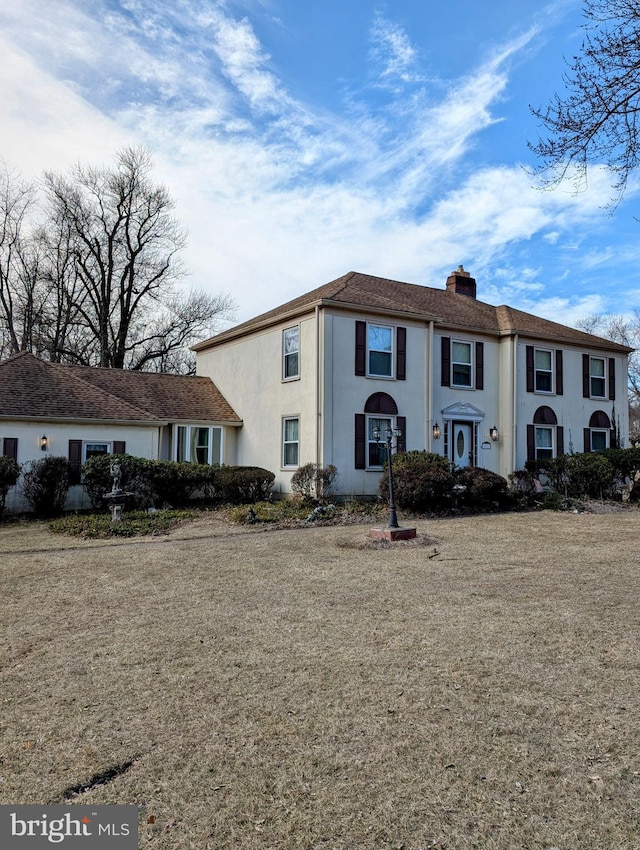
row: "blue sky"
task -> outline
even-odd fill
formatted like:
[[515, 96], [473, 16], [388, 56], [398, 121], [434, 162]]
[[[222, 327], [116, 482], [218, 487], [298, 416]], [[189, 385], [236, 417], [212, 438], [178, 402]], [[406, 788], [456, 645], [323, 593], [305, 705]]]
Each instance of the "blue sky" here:
[[494, 304], [505, 303], [568, 324], [595, 312], [622, 312], [640, 306], [636, 180], [613, 216], [605, 207], [612, 194], [606, 170], [593, 167], [587, 188], [576, 194], [569, 185], [552, 192], [535, 189], [527, 141], [536, 139], [537, 127], [528, 105], [543, 106], [560, 85], [564, 59], [580, 49], [582, 17], [578, 0], [558, 0], [546, 6], [532, 0], [450, 0], [446, 5], [406, 0], [91, 0], [12, 0], [0, 7], [0, 156], [25, 176], [36, 178], [45, 169], [62, 171], [75, 161], [107, 163], [122, 145], [143, 143], [153, 152], [156, 178], [168, 184], [177, 202], [176, 214], [191, 233], [185, 259], [193, 286], [232, 293], [238, 304], [237, 320], [244, 320], [351, 270], [439, 287], [461, 262], [478, 279], [478, 298]]

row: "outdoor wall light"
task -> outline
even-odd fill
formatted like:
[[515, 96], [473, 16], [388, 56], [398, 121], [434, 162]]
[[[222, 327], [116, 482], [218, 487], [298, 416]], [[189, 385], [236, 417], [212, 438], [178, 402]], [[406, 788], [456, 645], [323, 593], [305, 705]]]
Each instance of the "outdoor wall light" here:
[[436, 422], [433, 426], [433, 427], [432, 431], [433, 439], [437, 440], [440, 438], [441, 434], [440, 427], [438, 423]]
[[43, 434], [41, 438], [40, 439], [40, 447], [43, 452], [46, 452], [48, 449], [48, 441], [49, 443], [47, 436]]
[[491, 440], [495, 442], [499, 440], [499, 432], [496, 425], [495, 425], [490, 429], [489, 433]]

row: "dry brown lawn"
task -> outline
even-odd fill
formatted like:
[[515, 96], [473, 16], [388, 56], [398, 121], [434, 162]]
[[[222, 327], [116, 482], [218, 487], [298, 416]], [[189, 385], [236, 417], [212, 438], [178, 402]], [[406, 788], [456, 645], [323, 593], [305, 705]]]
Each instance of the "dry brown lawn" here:
[[[210, 848], [214, 850], [356, 850], [445, 848], [611, 850], [640, 847], [639, 570], [640, 512], [630, 510], [603, 514], [516, 514], [418, 522], [419, 545], [368, 546], [364, 526], [264, 531], [229, 527], [218, 519], [203, 519], [164, 538], [100, 544], [55, 537], [43, 525], [0, 526], [1, 701], [0, 724], [0, 803], [135, 803], [140, 811], [141, 848]], [[111, 780], [76, 793], [70, 792], [113, 766], [121, 771]]]

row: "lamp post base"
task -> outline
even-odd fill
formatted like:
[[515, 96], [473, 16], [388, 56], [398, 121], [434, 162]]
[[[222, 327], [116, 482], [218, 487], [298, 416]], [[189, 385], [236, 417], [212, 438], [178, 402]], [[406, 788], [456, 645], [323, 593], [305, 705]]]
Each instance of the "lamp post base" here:
[[387, 540], [391, 541], [406, 540], [412, 539], [416, 537], [416, 528], [408, 527], [402, 527], [394, 528], [388, 527], [386, 528], [371, 528], [369, 536], [375, 540]]

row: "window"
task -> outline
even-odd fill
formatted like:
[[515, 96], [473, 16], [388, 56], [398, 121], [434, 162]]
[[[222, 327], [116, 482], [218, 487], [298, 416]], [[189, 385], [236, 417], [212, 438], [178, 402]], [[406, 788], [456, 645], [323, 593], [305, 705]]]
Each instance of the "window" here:
[[592, 452], [603, 450], [607, 448], [607, 430], [590, 430], [590, 447]]
[[2, 455], [12, 458], [17, 462], [18, 456], [18, 438], [12, 438], [4, 437], [2, 444]]
[[553, 457], [553, 428], [544, 426], [535, 426], [535, 459], [545, 459]]
[[451, 380], [452, 386], [463, 387], [472, 387], [472, 348], [471, 343], [456, 341], [452, 341], [451, 350], [451, 362], [452, 376]]
[[555, 457], [564, 454], [564, 427], [558, 424], [557, 416], [551, 407], [545, 405], [538, 408], [535, 412], [533, 418], [533, 424], [527, 425], [527, 460], [541, 460]]
[[283, 330], [283, 379], [285, 380], [299, 377], [299, 326], [297, 326]]
[[217, 426], [175, 426], [175, 459], [179, 462], [189, 462], [202, 464], [221, 465], [223, 460], [222, 443], [222, 428]]
[[299, 464], [299, 419], [295, 417], [283, 419], [283, 467], [297, 467]]
[[543, 349], [535, 349], [535, 392], [553, 392], [552, 365], [552, 351]]
[[596, 398], [604, 398], [606, 394], [605, 359], [598, 357], [591, 357], [589, 369], [590, 383], [590, 396]]
[[367, 330], [368, 354], [368, 374], [373, 376], [388, 377], [393, 377], [393, 330], [391, 327], [369, 324]]
[[111, 454], [112, 450], [111, 443], [87, 443], [89, 442], [83, 444], [83, 461], [86, 461], [93, 457]]
[[[386, 432], [388, 428], [393, 428], [393, 422], [391, 418], [382, 418], [369, 416], [367, 420], [368, 450], [367, 456], [368, 460], [367, 466], [370, 468], [382, 468], [386, 459]], [[378, 428], [380, 432], [380, 440], [382, 444], [378, 444], [374, 437], [374, 432]]]

